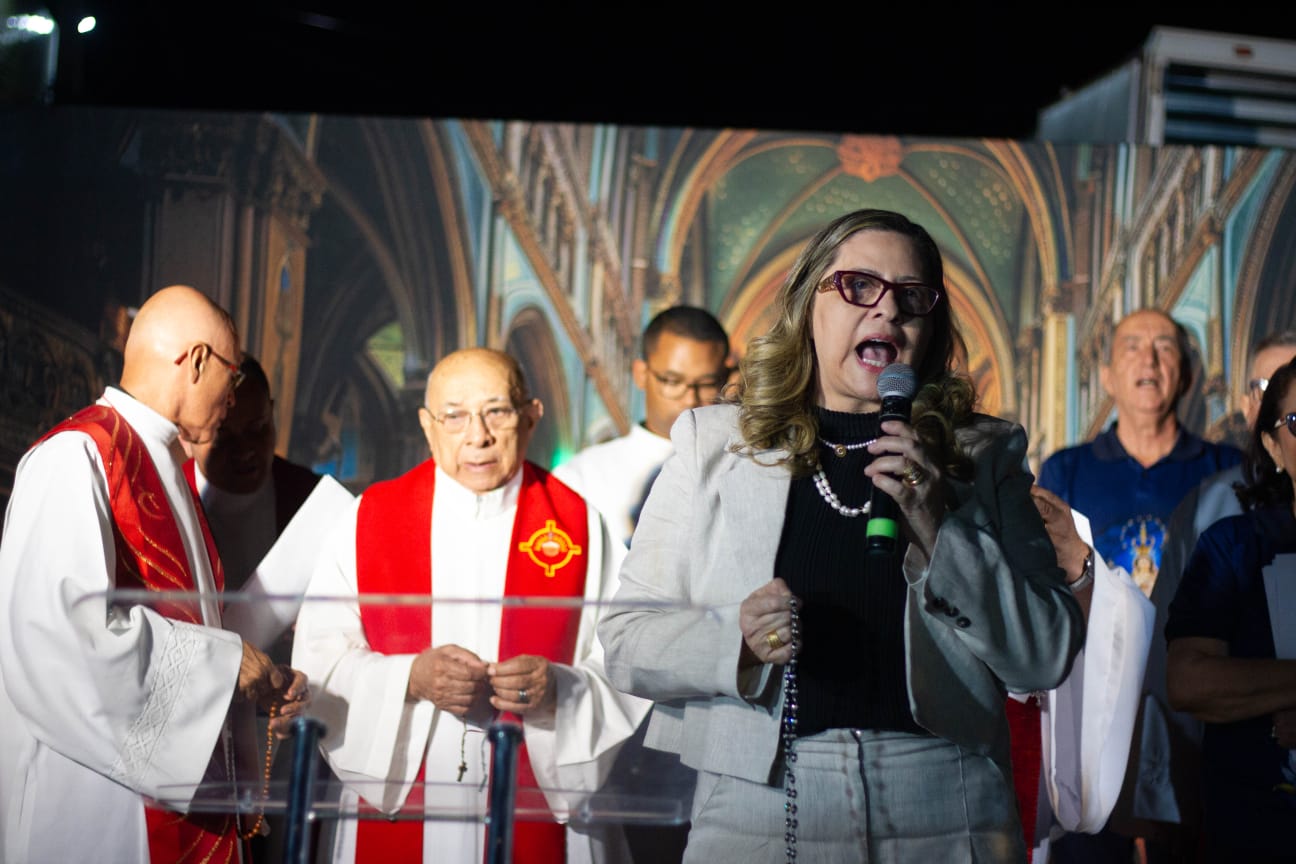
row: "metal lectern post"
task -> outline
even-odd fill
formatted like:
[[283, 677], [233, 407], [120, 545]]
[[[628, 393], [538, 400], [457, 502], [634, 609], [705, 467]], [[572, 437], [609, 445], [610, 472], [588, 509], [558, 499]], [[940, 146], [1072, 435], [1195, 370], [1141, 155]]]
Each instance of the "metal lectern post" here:
[[309, 717], [299, 717], [293, 721], [294, 741], [286, 821], [285, 855], [284, 860], [288, 864], [309, 864], [310, 847], [308, 829], [311, 818], [316, 777], [318, 743], [325, 730], [323, 724], [317, 719]]
[[513, 722], [495, 722], [488, 728], [488, 737], [492, 745], [492, 767], [487, 820], [488, 834], [486, 864], [512, 864], [512, 849], [514, 806], [516, 795], [516, 778], [518, 751], [522, 736], [521, 726]]

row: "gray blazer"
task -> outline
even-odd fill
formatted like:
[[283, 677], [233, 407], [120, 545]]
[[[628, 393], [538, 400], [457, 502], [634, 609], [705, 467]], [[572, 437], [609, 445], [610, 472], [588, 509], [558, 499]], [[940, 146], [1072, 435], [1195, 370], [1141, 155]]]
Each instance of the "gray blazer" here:
[[[758, 782], [772, 782], [779, 749], [782, 688], [781, 667], [766, 666], [747, 676], [737, 673], [742, 638], [738, 622], [740, 604], [750, 593], [771, 580], [789, 493], [790, 470], [773, 464], [781, 451], [738, 456], [730, 447], [739, 440], [736, 405], [719, 405], [684, 412], [671, 430], [675, 453], [664, 465], [643, 510], [621, 571], [617, 602], [599, 626], [608, 677], [619, 689], [656, 701], [645, 743], [678, 754], [688, 766]], [[995, 759], [1009, 773], [1008, 727], [1004, 710], [1005, 691], [1051, 690], [1065, 678], [1085, 635], [1081, 611], [1066, 586], [1052, 544], [1028, 492], [1033, 480], [1026, 461], [1026, 435], [1019, 425], [980, 414], [956, 434], [976, 467], [973, 482], [948, 481], [952, 498], [929, 563], [912, 544], [902, 566], [910, 588], [906, 608], [907, 678], [911, 709], [917, 723], [934, 734]]]

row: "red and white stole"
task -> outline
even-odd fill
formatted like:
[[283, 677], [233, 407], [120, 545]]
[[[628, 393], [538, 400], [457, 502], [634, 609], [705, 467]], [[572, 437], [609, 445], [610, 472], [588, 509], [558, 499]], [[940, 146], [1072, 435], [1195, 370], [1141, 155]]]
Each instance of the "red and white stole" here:
[[[505, 584], [505, 597], [584, 597], [589, 544], [587, 511], [584, 499], [544, 470], [524, 461], [521, 488], [510, 543]], [[432, 594], [430, 532], [436, 465], [430, 459], [400, 477], [369, 486], [362, 495], [357, 517], [357, 578], [359, 594]], [[573, 663], [580, 617], [578, 607], [530, 608], [505, 604], [501, 609], [501, 632], [498, 656], [502, 661], [523, 654], [544, 656], [554, 663]], [[416, 654], [432, 645], [430, 609], [411, 605], [361, 605], [361, 619], [370, 648], [383, 654]], [[404, 821], [363, 819], [358, 824], [356, 862], [422, 861], [423, 822], [417, 818]], [[565, 827], [555, 822], [516, 821], [513, 834], [513, 860], [519, 864], [561, 864], [565, 859]], [[534, 789], [537, 785], [524, 742], [520, 750], [517, 769], [517, 789]], [[420, 808], [423, 773], [421, 768], [406, 808]]]
[[[197, 591], [180, 530], [154, 463], [132, 427], [111, 407], [93, 404], [48, 431], [40, 441], [66, 430], [87, 434], [97, 445], [106, 471], [116, 557], [115, 582], [118, 589], [188, 592]], [[237, 861], [238, 838], [235, 819], [229, 814], [182, 814], [146, 803], [146, 818], [151, 862], [210, 861]], [[179, 600], [156, 603], [155, 610], [170, 619], [201, 625], [203, 620], [197, 601]], [[224, 576], [217, 550], [196, 494], [194, 502], [217, 591], [223, 590]], [[227, 757], [223, 736], [211, 765], [226, 780]]]

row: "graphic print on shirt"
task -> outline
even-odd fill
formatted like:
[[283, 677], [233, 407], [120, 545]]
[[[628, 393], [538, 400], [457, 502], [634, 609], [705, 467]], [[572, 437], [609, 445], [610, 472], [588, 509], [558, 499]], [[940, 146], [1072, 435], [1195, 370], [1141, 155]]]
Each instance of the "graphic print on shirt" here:
[[1095, 538], [1095, 546], [1111, 568], [1122, 567], [1129, 573], [1145, 596], [1150, 596], [1158, 574], [1167, 534], [1166, 524], [1158, 516], [1151, 514], [1142, 514], [1110, 526]]

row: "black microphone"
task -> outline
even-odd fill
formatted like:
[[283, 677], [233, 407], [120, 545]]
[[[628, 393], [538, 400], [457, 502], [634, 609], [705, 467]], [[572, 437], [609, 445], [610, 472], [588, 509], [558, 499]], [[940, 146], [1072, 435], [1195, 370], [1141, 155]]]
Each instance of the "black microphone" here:
[[[901, 420], [907, 423], [910, 419], [913, 399], [917, 389], [916, 375], [908, 364], [893, 362], [882, 371], [877, 380], [877, 387], [881, 402], [880, 423], [890, 420]], [[886, 555], [894, 553], [899, 535], [898, 507], [893, 499], [875, 486], [871, 495], [869, 517], [866, 528], [866, 549], [869, 554]]]

